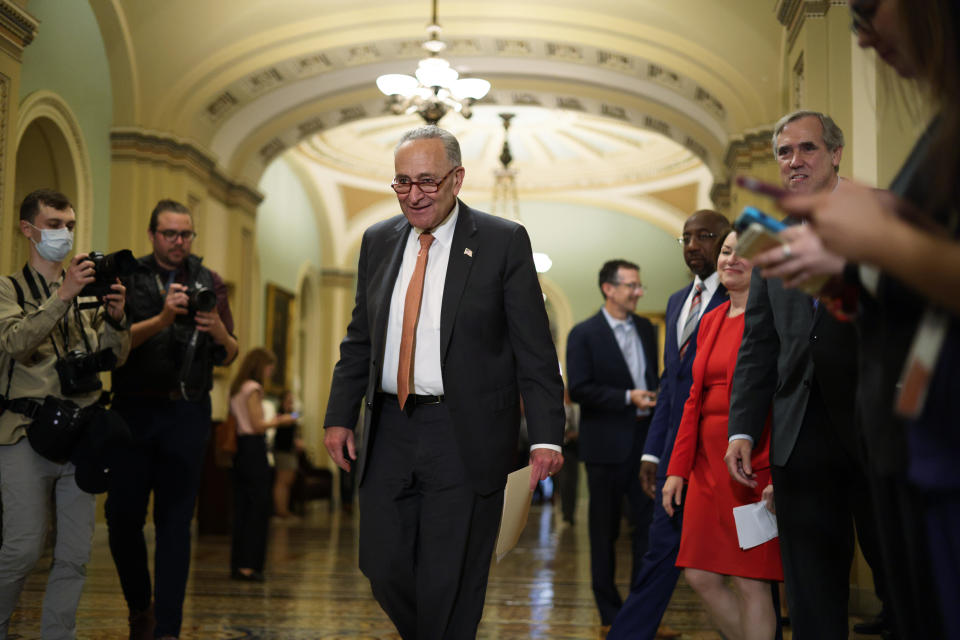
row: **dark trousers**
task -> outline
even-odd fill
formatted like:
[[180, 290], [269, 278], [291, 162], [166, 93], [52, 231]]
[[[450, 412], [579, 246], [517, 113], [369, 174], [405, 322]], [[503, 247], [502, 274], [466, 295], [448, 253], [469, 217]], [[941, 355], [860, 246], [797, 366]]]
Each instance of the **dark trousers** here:
[[271, 507], [271, 474], [266, 454], [266, 443], [263, 435], [244, 435], [237, 438], [238, 449], [233, 466], [234, 516], [231, 555], [231, 569], [247, 568], [262, 571], [264, 567]]
[[[682, 523], [682, 511], [678, 511], [674, 518], [667, 515], [662, 505], [662, 489], [666, 478], [658, 476], [653, 519], [649, 531], [649, 540], [647, 550], [643, 556], [640, 569], [632, 583], [630, 593], [616, 617], [608, 635], [608, 640], [653, 640], [660, 622], [669, 603], [681, 571], [675, 564], [680, 544]], [[661, 461], [665, 469], [668, 461]]]
[[579, 466], [578, 447], [576, 441], [563, 445], [562, 452], [564, 463], [560, 471], [556, 476], [561, 505], [562, 515], [563, 520], [569, 523], [574, 523], [578, 493], [579, 475]]
[[849, 574], [854, 551], [854, 522], [863, 553], [874, 573], [875, 588], [880, 599], [886, 602], [884, 574], [879, 548], [876, 518], [872, 508], [868, 482], [859, 456], [847, 450], [830, 421], [818, 393], [813, 390], [799, 435], [786, 466], [771, 466], [783, 567], [792, 624], [797, 638], [824, 640], [848, 638]]
[[[954, 567], [960, 566], [960, 547], [956, 537], [938, 543], [928, 535], [923, 496], [902, 478], [872, 476], [871, 484], [883, 554], [884, 567], [889, 579], [893, 620], [903, 640], [915, 638], [954, 638], [960, 636], [944, 634], [941, 630], [941, 617], [937, 599], [933, 595], [935, 566], [954, 563]], [[956, 611], [958, 600], [944, 603], [944, 613]], [[951, 632], [959, 633], [956, 627]]]
[[476, 494], [467, 478], [448, 409], [445, 404], [416, 406], [409, 414], [401, 411], [395, 401], [377, 399], [380, 405], [372, 431], [364, 479], [360, 486], [360, 568], [370, 581], [373, 594], [405, 640], [474, 639], [481, 618], [489, 570], [503, 503], [503, 490], [484, 497]]
[[633, 452], [624, 462], [617, 464], [586, 464], [589, 493], [588, 526], [590, 540], [592, 585], [595, 598], [603, 625], [611, 625], [623, 602], [615, 583], [615, 544], [619, 534], [623, 503], [626, 498], [628, 520], [631, 526], [632, 550], [632, 568], [630, 576], [631, 584], [636, 578], [640, 569], [642, 558], [647, 549], [649, 528], [653, 517], [653, 502], [642, 490], [639, 479], [639, 462], [643, 439], [638, 437], [638, 450]]
[[151, 602], [151, 583], [148, 566], [147, 548], [143, 533], [150, 493], [154, 494], [153, 518], [155, 526], [155, 608], [157, 636], [179, 635], [182, 618], [182, 609], [189, 569], [191, 542], [191, 525], [201, 473], [203, 457], [210, 430], [210, 399], [206, 397], [199, 401], [146, 400], [142, 398], [117, 398], [113, 405], [129, 425], [133, 438], [132, 444], [117, 460], [111, 471], [111, 482], [105, 510], [111, 550], [128, 607], [134, 612], [145, 610]]

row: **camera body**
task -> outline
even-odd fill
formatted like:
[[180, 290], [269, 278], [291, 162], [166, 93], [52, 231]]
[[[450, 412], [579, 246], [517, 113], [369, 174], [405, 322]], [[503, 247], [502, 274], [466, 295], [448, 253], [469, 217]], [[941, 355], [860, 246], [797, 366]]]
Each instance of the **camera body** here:
[[55, 367], [57, 371], [63, 395], [69, 396], [86, 394], [101, 389], [103, 385], [97, 373], [115, 368], [118, 359], [112, 350], [105, 349], [94, 353], [87, 353], [77, 350], [73, 350], [57, 361]]
[[79, 296], [94, 296], [99, 298], [112, 293], [111, 286], [116, 282], [117, 278], [130, 275], [136, 270], [138, 263], [131, 251], [126, 249], [109, 254], [93, 251], [88, 254], [87, 261], [93, 262], [95, 280], [84, 287], [80, 292]]
[[217, 297], [214, 290], [198, 283], [188, 287], [185, 293], [188, 299], [187, 308], [187, 313], [176, 317], [176, 322], [186, 326], [193, 326], [196, 312], [206, 312], [214, 310], [217, 304]]

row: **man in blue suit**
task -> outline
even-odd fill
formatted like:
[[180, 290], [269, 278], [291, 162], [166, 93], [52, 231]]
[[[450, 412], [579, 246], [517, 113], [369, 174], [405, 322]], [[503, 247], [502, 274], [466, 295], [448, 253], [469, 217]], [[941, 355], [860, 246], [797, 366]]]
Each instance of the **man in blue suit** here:
[[581, 408], [579, 454], [586, 467], [590, 495], [588, 520], [591, 552], [592, 585], [603, 628], [609, 628], [623, 602], [615, 584], [615, 562], [614, 545], [619, 534], [621, 507], [626, 497], [632, 532], [633, 569], [630, 578], [635, 577], [647, 544], [647, 535], [653, 512], [652, 499], [643, 492], [638, 477], [641, 454], [656, 396], [658, 360], [656, 331], [651, 322], [633, 313], [643, 292], [638, 265], [624, 260], [609, 260], [600, 270], [598, 283], [604, 298], [604, 305], [598, 313], [573, 328], [568, 339], [567, 358], [570, 396]]
[[696, 350], [697, 330], [701, 316], [726, 300], [726, 292], [716, 275], [716, 262], [720, 240], [731, 225], [719, 212], [700, 209], [685, 221], [680, 242], [686, 264], [696, 277], [692, 283], [672, 295], [668, 302], [665, 321], [664, 371], [661, 378], [657, 404], [643, 449], [640, 477], [642, 488], [654, 501], [653, 521], [649, 530], [648, 547], [631, 587], [631, 591], [607, 637], [611, 639], [647, 640], [657, 637], [678, 637], [677, 633], [658, 627], [675, 587], [680, 571], [675, 565], [680, 542], [681, 524], [680, 511], [672, 519], [662, 508], [661, 493], [675, 438], [692, 381], [691, 369]]

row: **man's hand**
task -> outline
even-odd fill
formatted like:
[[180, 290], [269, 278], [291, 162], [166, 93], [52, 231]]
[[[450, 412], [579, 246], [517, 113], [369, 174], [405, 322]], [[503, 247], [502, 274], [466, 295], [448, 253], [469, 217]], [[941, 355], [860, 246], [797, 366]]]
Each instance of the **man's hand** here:
[[656, 392], [638, 389], [630, 390], [630, 399], [632, 404], [638, 408], [643, 409], [653, 409], [656, 405]]
[[344, 427], [335, 426], [325, 427], [324, 444], [329, 454], [337, 466], [345, 471], [349, 472], [351, 468], [350, 462], [344, 457], [344, 446], [350, 459], [356, 461], [355, 439], [353, 431]]
[[177, 283], [172, 283], [168, 288], [163, 308], [160, 314], [161, 319], [164, 326], [168, 326], [174, 322], [176, 316], [188, 314], [188, 309], [189, 299], [186, 293], [187, 287]]
[[724, 458], [729, 473], [734, 480], [742, 484], [754, 489], [757, 485], [751, 464], [752, 443], [748, 440], [739, 438], [730, 442]]
[[563, 457], [560, 453], [548, 448], [537, 448], [531, 450], [529, 461], [531, 468], [530, 491], [532, 492], [536, 487], [539, 481], [556, 474], [562, 467], [564, 461]]
[[766, 507], [771, 513], [775, 515], [776, 513], [774, 498], [774, 487], [771, 483], [764, 488], [762, 495], [762, 500], [766, 503]]
[[842, 273], [845, 263], [844, 259], [826, 249], [820, 238], [810, 225], [796, 225], [784, 229], [778, 236], [788, 244], [772, 248], [754, 257], [753, 265], [762, 267], [762, 277], [767, 278], [781, 278], [785, 287], [791, 288], [799, 286], [811, 278], [823, 275], [836, 276]]
[[662, 504], [665, 510], [671, 518], [674, 514], [674, 506], [679, 507], [682, 503], [683, 489], [684, 479], [679, 476], [668, 476], [665, 482], [662, 493]]
[[658, 464], [645, 460], [641, 462], [639, 473], [639, 477], [642, 489], [651, 499], [655, 499], [656, 475]]
[[206, 312], [200, 311], [195, 312], [195, 323], [198, 331], [209, 334], [213, 340], [219, 344], [225, 344], [230, 336], [217, 310], [214, 309]]
[[100, 300], [105, 307], [106, 311], [114, 321], [119, 322], [123, 319], [125, 303], [125, 288], [118, 278], [115, 283], [111, 285], [112, 293], [108, 294]]
[[88, 254], [85, 253], [75, 254], [66, 271], [61, 285], [58, 290], [58, 295], [63, 302], [68, 302], [75, 298], [84, 287], [95, 280], [95, 272], [94, 263], [87, 258]]

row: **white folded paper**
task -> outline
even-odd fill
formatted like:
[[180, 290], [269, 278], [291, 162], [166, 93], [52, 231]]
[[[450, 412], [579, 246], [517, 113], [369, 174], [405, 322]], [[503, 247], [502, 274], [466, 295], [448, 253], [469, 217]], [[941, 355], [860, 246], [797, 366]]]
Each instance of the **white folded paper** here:
[[736, 526], [739, 544], [742, 549], [748, 549], [764, 543], [778, 536], [776, 517], [767, 509], [764, 501], [732, 508]]

